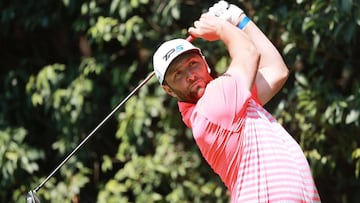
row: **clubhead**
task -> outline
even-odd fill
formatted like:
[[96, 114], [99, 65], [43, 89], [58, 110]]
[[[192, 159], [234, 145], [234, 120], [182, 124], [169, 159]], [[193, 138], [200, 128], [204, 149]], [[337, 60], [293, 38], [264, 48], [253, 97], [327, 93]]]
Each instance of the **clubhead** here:
[[26, 203], [40, 203], [40, 201], [38, 197], [36, 195], [35, 191], [29, 191], [27, 194], [26, 199]]

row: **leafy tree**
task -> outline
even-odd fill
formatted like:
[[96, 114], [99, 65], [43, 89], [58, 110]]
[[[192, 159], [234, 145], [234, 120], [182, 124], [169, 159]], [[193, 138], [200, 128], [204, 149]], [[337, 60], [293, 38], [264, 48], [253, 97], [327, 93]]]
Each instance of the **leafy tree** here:
[[[214, 1], [139, 0], [85, 1], [4, 1], [0, 2], [0, 75], [1, 79], [0, 108], [0, 166], [0, 202], [23, 202], [27, 191], [37, 186], [74, 147], [132, 90], [152, 71], [151, 57], [154, 51], [163, 41], [177, 37], [186, 38], [186, 30]], [[291, 72], [290, 77], [282, 91], [266, 106], [298, 141], [308, 158], [323, 202], [355, 202], [359, 197], [360, 148], [359, 144], [360, 88], [359, 77], [360, 15], [359, 2], [346, 0], [248, 1], [230, 1], [241, 6], [269, 37], [281, 52]], [[228, 195], [224, 186], [203, 159], [195, 144], [190, 131], [182, 124], [175, 100], [166, 95], [159, 86], [156, 80], [152, 79], [135, 95], [93, 136], [89, 142], [50, 179], [38, 193], [44, 202], [228, 202]], [[197, 39], [194, 43], [202, 48], [214, 71], [221, 73], [229, 62], [226, 51], [220, 42], [210, 43]]]

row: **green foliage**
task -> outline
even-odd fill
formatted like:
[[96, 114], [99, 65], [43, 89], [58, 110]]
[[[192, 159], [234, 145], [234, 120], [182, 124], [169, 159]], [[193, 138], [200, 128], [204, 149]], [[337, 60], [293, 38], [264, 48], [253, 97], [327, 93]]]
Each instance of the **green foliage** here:
[[[5, 2], [1, 4], [0, 71], [0, 126], [1, 202], [23, 202], [27, 191], [37, 186], [74, 147], [152, 70], [151, 57], [157, 46], [166, 39], [187, 36], [186, 29], [214, 2], [204, 1], [117, 0], [107, 1], [75, 1], [71, 0], [53, 1]], [[359, 81], [360, 11], [358, 2], [345, 0], [249, 1], [231, 1], [240, 5], [274, 43], [281, 52], [292, 73], [281, 93], [274, 98], [267, 107], [300, 144], [309, 160], [323, 202], [355, 202], [360, 198], [356, 191], [360, 190], [360, 138], [360, 85]], [[50, 179], [38, 193], [41, 199], [52, 202], [228, 202], [229, 198], [225, 187], [202, 158], [188, 129], [182, 124], [175, 100], [169, 98], [153, 79], [126, 103], [109, 122]], [[221, 43], [209, 43], [199, 39], [193, 43], [201, 47], [209, 62], [217, 72], [223, 72], [229, 62], [228, 56]]]
[[[61, 123], [56, 125], [56, 127], [62, 135], [66, 136], [53, 142], [51, 149], [59, 151], [62, 155], [73, 149], [78, 143], [80, 139], [74, 139], [74, 135], [80, 134], [81, 129], [76, 129], [74, 126], [79, 124], [84, 115], [84, 108], [86, 99], [93, 89], [93, 82], [90, 78], [94, 75], [102, 74], [103, 69], [102, 65], [97, 64], [93, 58], [84, 58], [79, 66], [79, 71], [75, 71], [72, 75], [66, 72], [65, 65], [59, 64], [49, 65], [45, 67], [35, 76], [31, 76], [26, 87], [27, 92], [31, 95], [31, 99], [33, 106], [43, 106], [45, 111], [52, 112], [50, 117], [54, 122]], [[80, 193], [80, 188], [89, 182], [89, 178], [90, 170], [80, 162], [76, 159], [70, 162], [65, 166], [60, 169], [61, 176], [65, 181], [61, 181], [57, 185], [54, 177], [48, 185], [47, 191], [38, 193], [44, 196], [45, 199], [57, 202], [63, 201], [70, 202]], [[71, 77], [65, 77], [66, 74]]]
[[[56, 178], [51, 178], [44, 187], [36, 194], [42, 198], [42, 200], [46, 200], [46, 202], [64, 202], [69, 203], [78, 201], [81, 188], [83, 188], [90, 180], [89, 176], [91, 175], [91, 171], [82, 164], [79, 160], [75, 159], [70, 159], [70, 161], [60, 169], [61, 179], [56, 181]], [[43, 179], [40, 179], [41, 182]]]
[[[19, 189], [18, 181], [30, 174], [34, 173], [34, 172], [39, 170], [39, 166], [36, 161], [45, 157], [43, 151], [39, 151], [30, 147], [30, 146], [24, 143], [25, 138], [27, 134], [26, 130], [23, 128], [7, 128], [0, 130], [0, 163], [1, 167], [0, 180], [1, 178], [0, 187], [1, 191], [0, 193], [2, 198], [12, 195], [14, 198], [18, 198], [19, 194], [17, 193], [11, 194], [11, 190], [9, 188], [15, 189]], [[0, 200], [5, 202], [5, 199]]]
[[[348, 188], [355, 188], [359, 189], [360, 183], [358, 174], [359, 168], [359, 160], [356, 155], [359, 147], [359, 112], [360, 106], [359, 83], [357, 79], [360, 74], [358, 67], [359, 61], [355, 56], [360, 54], [355, 46], [359, 46], [359, 4], [354, 1], [333, 1], [329, 2], [319, 1], [297, 1], [296, 10], [291, 11], [287, 5], [282, 14], [286, 18], [281, 22], [287, 30], [281, 34], [284, 45], [283, 53], [288, 64], [294, 73], [294, 77], [290, 79], [290, 83], [286, 89], [287, 97], [281, 101], [277, 114], [280, 119], [287, 128], [297, 139], [308, 157], [324, 202], [355, 202], [359, 197], [357, 193], [350, 193]], [[333, 181], [337, 183], [338, 187], [331, 187]]]

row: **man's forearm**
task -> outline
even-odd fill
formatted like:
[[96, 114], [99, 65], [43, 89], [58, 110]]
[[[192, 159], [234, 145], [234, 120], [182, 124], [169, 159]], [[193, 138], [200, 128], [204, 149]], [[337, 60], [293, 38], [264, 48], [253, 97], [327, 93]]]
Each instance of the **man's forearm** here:
[[224, 43], [227, 47], [232, 61], [229, 67], [233, 71], [239, 72], [239, 74], [243, 79], [249, 90], [252, 88], [256, 76], [257, 70], [259, 66], [260, 54], [255, 45], [253, 41], [242, 31], [237, 29], [229, 23], [229, 24], [225, 23], [221, 30], [220, 38]]
[[[287, 79], [288, 74], [288, 70], [280, 54], [276, 48], [261, 30], [257, 26], [257, 25], [248, 18], [242, 9], [235, 5], [227, 3], [226, 1], [220, 1], [214, 4], [209, 10], [209, 14], [213, 15], [226, 20], [232, 24], [234, 29], [237, 27], [241, 29], [241, 33], [246, 35], [254, 45], [261, 57], [257, 65], [258, 65], [256, 75], [256, 84], [258, 92], [258, 97], [261, 103], [264, 104], [268, 102], [281, 88]], [[228, 46], [229, 51], [233, 59], [241, 58], [247, 62], [254, 57], [246, 56], [241, 50], [239, 42], [236, 40], [236, 36], [233, 34], [229, 40], [235, 47], [233, 51], [233, 46]], [[246, 57], [235, 57], [238, 53], [238, 51]], [[253, 74], [243, 74], [250, 77]], [[228, 42], [225, 38], [224, 42]], [[237, 46], [239, 50], [235, 50]]]
[[[259, 29], [255, 23], [251, 21], [249, 21], [245, 27], [244, 26], [243, 30], [253, 42], [260, 53], [261, 53], [262, 57], [259, 69], [263, 67], [276, 65], [275, 66], [282, 69], [287, 70], [286, 66], [282, 58], [282, 57], [276, 48], [263, 32]], [[240, 18], [239, 22], [240, 22], [244, 19], [245, 15], [241, 15]]]
[[[259, 99], [262, 104], [266, 104], [281, 88], [285, 83], [289, 73], [288, 69], [282, 57], [276, 48], [267, 37], [257, 26], [253, 21], [249, 21], [243, 29], [243, 30], [247, 35], [253, 42], [258, 50], [261, 54], [261, 59], [260, 59], [258, 72], [256, 78], [256, 83], [258, 91], [258, 95]], [[245, 13], [239, 17], [238, 24], [242, 22], [246, 16]]]

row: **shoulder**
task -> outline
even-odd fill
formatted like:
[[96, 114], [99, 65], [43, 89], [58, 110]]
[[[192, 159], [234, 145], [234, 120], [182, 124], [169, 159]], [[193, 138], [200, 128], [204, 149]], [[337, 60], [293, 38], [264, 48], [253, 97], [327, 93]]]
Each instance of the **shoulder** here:
[[197, 112], [207, 119], [211, 122], [219, 125], [225, 127], [234, 122], [238, 116], [241, 116], [241, 113], [246, 106], [245, 104], [247, 100], [251, 97], [251, 93], [247, 90], [243, 88], [241, 84], [236, 77], [226, 73], [226, 74], [220, 76], [209, 83], [203, 96], [196, 105]]
[[231, 72], [225, 72], [225, 73], [221, 75], [209, 83], [206, 89], [207, 96], [209, 96], [228, 95], [229, 97], [233, 97], [237, 96], [233, 94], [240, 94], [246, 96], [249, 91], [245, 89], [243, 85], [242, 86], [242, 81], [240, 77], [235, 73], [235, 74]]

